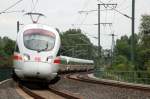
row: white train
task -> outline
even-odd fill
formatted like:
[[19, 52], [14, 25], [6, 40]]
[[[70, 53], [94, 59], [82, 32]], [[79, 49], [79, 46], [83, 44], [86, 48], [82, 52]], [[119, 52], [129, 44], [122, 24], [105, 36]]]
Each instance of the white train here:
[[[30, 16], [32, 20], [33, 24], [31, 24], [24, 26], [24, 28], [20, 30], [17, 36], [15, 52], [14, 51], [13, 61], [14, 63], [13, 68], [14, 66], [13, 76], [16, 77], [20, 78], [22, 80], [41, 81], [48, 82], [52, 80], [57, 76], [59, 71], [63, 72], [64, 71], [82, 70], [86, 70], [93, 69], [93, 66], [90, 64], [94, 64], [92, 60], [88, 60], [80, 59], [64, 56], [58, 56], [59, 51], [61, 42], [60, 39], [59, 33], [54, 29], [48, 26], [40, 24], [37, 24], [38, 21], [40, 16], [44, 16], [43, 14], [37, 13], [26, 13], [26, 15], [30, 15]], [[38, 15], [37, 20], [33, 20], [32, 14], [33, 15]], [[61, 65], [64, 64], [66, 65]]]
[[[17, 76], [18, 77], [23, 80], [27, 80], [50, 81], [56, 77], [58, 73], [58, 71], [79, 70], [84, 69], [88, 70], [93, 68], [92, 66], [88, 66], [84, 64], [94, 64], [92, 60], [88, 60], [73, 58], [65, 56], [57, 56], [58, 52], [60, 48], [60, 44], [61, 44], [59, 33], [54, 29], [48, 26], [39, 24], [29, 24], [31, 25], [27, 25], [19, 31], [18, 36], [17, 34], [16, 46], [13, 58], [14, 66], [13, 64], [14, 70], [13, 75]], [[74, 63], [74, 62], [83, 64], [85, 65], [71, 65], [74, 67], [71, 67], [70, 63]], [[67, 65], [60, 65], [61, 63], [61, 61], [66, 62]]]

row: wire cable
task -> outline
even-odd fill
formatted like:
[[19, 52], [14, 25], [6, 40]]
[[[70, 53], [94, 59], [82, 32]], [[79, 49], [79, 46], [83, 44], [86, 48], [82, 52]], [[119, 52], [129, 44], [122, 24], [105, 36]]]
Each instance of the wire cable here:
[[36, 13], [36, 10], [35, 9], [38, 3], [38, 0], [36, 0], [36, 2], [33, 1], [35, 0], [32, 0], [32, 3], [33, 7], [31, 11], [31, 12], [35, 11]]
[[[123, 13], [116, 9], [113, 10], [124, 16], [130, 19], [132, 19], [132, 17], [128, 16], [128, 15]], [[99, 1], [103, 4], [106, 4], [100, 0], [97, 1]], [[111, 8], [110, 6], [109, 8]]]
[[108, 3], [112, 2], [114, 0], [109, 0]]
[[129, 9], [130, 5], [128, 5], [124, 7], [119, 9], [121, 11], [123, 11]]
[[81, 21], [81, 25], [84, 23], [88, 15], [88, 14], [87, 12], [82, 22]]
[[[91, 0], [84, 0], [86, 1], [83, 6], [82, 9], [83, 10], [87, 7], [90, 2], [89, 1]], [[80, 15], [82, 14], [79, 14], [75, 20], [75, 22], [78, 22], [79, 18], [80, 20]], [[84, 24], [83, 23], [85, 19], [80, 23]]]
[[18, 12], [23, 13], [27, 11], [24, 10], [16, 10], [12, 11], [6, 11], [1, 13], [16, 13]]
[[24, 0], [20, 0], [18, 1], [9, 7], [4, 10], [0, 12], [0, 14], [3, 13], [4, 13], [10, 9], [14, 7], [18, 4]]

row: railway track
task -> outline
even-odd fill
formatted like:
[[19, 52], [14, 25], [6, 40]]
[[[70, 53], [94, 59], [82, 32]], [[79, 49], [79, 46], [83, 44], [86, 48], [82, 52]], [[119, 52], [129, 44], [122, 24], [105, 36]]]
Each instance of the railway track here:
[[136, 90], [146, 91], [150, 92], [150, 86], [148, 85], [136, 84], [123, 82], [111, 80], [99, 79], [90, 78], [87, 74], [81, 74], [83, 75], [79, 74], [72, 74], [74, 75], [69, 74], [65, 76], [67, 77], [66, 78], [79, 81], [89, 83], [98, 84], [102, 84], [112, 86], [123, 88], [135, 89]]
[[[85, 82], [85, 79], [90, 79], [86, 76], [84, 75], [87, 75], [84, 73], [79, 74], [71, 74], [70, 77], [75, 79], [71, 79], [66, 76], [67, 75], [62, 75], [61, 80], [58, 82], [54, 84], [51, 84], [48, 88], [38, 89], [28, 87], [23, 85], [24, 84], [19, 85], [19, 88], [22, 92], [21, 86], [25, 91], [23, 91], [23, 93], [28, 93], [27, 99], [66, 99], [150, 99], [150, 91], [146, 90], [139, 90], [131, 88], [121, 87], [111, 85], [107, 84], [91, 82]], [[18, 85], [14, 84], [15, 86], [12, 86], [12, 84], [15, 81], [9, 81], [8, 84], [4, 83], [5, 86], [6, 84], [6, 88], [4, 87], [6, 89], [9, 89], [9, 90], [10, 91], [5, 90], [8, 92], [6, 93], [10, 92], [12, 93], [6, 94], [2, 94], [2, 93], [0, 95], [3, 95], [0, 97], [6, 97], [11, 96], [10, 99], [13, 97], [13, 99], [23, 99], [21, 98], [19, 98], [25, 96], [19, 93], [17, 97], [17, 92], [15, 95], [15, 89], [13, 88], [17, 88], [17, 86]], [[75, 78], [80, 78], [80, 80], [76, 80]], [[4, 90], [4, 89], [2, 89], [1, 92]], [[12, 88], [9, 87], [11, 86]], [[11, 94], [13, 93], [14, 95]], [[67, 92], [67, 97], [66, 95]], [[68, 95], [69, 93], [69, 97]], [[20, 97], [19, 96], [20, 94]]]
[[50, 86], [47, 87], [49, 88], [39, 89], [32, 89], [25, 86], [26, 85], [19, 84], [19, 86], [23, 91], [34, 99], [84, 99], [79, 96], [76, 96], [73, 94], [69, 92], [57, 90], [58, 89], [53, 88]]

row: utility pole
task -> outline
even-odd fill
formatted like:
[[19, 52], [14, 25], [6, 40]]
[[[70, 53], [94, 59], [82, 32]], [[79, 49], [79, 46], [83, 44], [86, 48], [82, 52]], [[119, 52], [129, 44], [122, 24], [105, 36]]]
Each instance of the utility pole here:
[[[101, 46], [100, 41], [100, 23], [101, 25], [100, 20], [100, 9], [101, 11], [100, 6], [104, 6], [106, 9], [111, 6], [112, 6], [111, 9], [112, 11], [115, 7], [116, 9], [117, 4], [98, 4], [98, 56], [101, 57], [101, 48], [100, 44]], [[109, 24], [107, 23], [102, 23], [105, 24]], [[111, 24], [112, 24], [112, 23], [111, 22]]]
[[118, 36], [113, 33], [108, 35], [111, 36], [112, 36], [112, 40], [111, 53], [111, 66], [112, 66], [114, 58], [115, 53], [114, 52], [115, 40], [115, 38], [113, 37]]
[[132, 35], [131, 39], [132, 37], [131, 42], [131, 58], [133, 65], [134, 63], [134, 54], [135, 48], [134, 50], [135, 46], [134, 42], [135, 44], [134, 40], [135, 42], [134, 37], [134, 33], [135, 29], [134, 31], [135, 25], [135, 0], [132, 0]]
[[[101, 21], [100, 14], [101, 8], [99, 7], [104, 6], [105, 9], [110, 10], [114, 10], [116, 8], [117, 4], [113, 4], [107, 3], [109, 4], [101, 3], [103, 4], [98, 3], [98, 10], [82, 11], [79, 11], [80, 14], [85, 13], [87, 13], [85, 14], [93, 12], [98, 11], [98, 24], [94, 24], [94, 25], [98, 25], [98, 56], [101, 57], [101, 43], [100, 40], [101, 42], [100, 36], [100, 32], [101, 30], [100, 26], [101, 24], [104, 25], [112, 25], [112, 23], [103, 23], [99, 22]], [[102, 9], [102, 11], [103, 11], [103, 10]]]
[[[134, 42], [135, 44], [134, 40], [135, 42], [134, 38], [135, 40], [134, 35], [135, 29], [134, 31], [135, 27], [135, 0], [132, 0], [132, 17], [131, 17], [128, 15], [121, 12], [116, 9], [113, 10], [124, 16], [132, 20], [131, 25], [131, 27], [132, 31], [131, 29], [132, 34], [131, 41], [131, 51], [130, 52], [131, 56], [131, 60], [134, 65], [135, 57], [135, 52], [134, 54], [135, 49], [135, 45]], [[102, 4], [106, 4], [104, 2], [100, 1]], [[109, 8], [111, 8], [110, 6]]]
[[98, 56], [101, 57], [101, 52], [100, 39], [100, 4], [98, 4]]
[[18, 20], [17, 23], [17, 33], [18, 33], [20, 29], [20, 25], [24, 25], [25, 24], [21, 24]]
[[18, 25], [20, 25], [18, 20], [17, 22], [17, 34], [19, 32], [20, 26]]

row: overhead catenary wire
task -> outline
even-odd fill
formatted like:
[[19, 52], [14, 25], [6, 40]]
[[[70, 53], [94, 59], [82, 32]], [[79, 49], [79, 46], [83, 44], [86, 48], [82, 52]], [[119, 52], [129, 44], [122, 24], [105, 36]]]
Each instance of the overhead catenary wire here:
[[[86, 7], [87, 7], [90, 2], [90, 0], [85, 0], [84, 4], [82, 8], [83, 11]], [[80, 18], [80, 14], [76, 17], [75, 22], [79, 22], [78, 21]], [[85, 18], [84, 19], [84, 20], [80, 23], [84, 24], [82, 22], [84, 22]], [[72, 26], [74, 26], [73, 24]], [[87, 17], [87, 16], [86, 15], [86, 17]], [[78, 26], [78, 28], [79, 28], [79, 27]]]
[[31, 8], [31, 12], [35, 11], [36, 13], [36, 10], [35, 9], [38, 3], [38, 0], [36, 0], [34, 3], [34, 0], [32, 0], [32, 2], [33, 8]]
[[114, 0], [109, 0], [108, 3], [113, 1]]
[[20, 0], [16, 2], [12, 5], [0, 12], [0, 14], [4, 13], [10, 9], [14, 7], [18, 4], [24, 0]]
[[125, 2], [128, 0], [121, 0], [123, 1], [119, 3], [117, 8], [119, 11], [123, 11], [129, 9], [131, 6], [132, 5]]
[[119, 9], [121, 11], [122, 11], [126, 10], [130, 8], [130, 5], [128, 5], [124, 7]]
[[[80, 14], [84, 13], [97, 12], [97, 10], [90, 10], [84, 11], [82, 10], [77, 12]], [[102, 10], [99, 11], [105, 11], [106, 9]], [[108, 9], [106, 10], [110, 10], [112, 9]]]
[[23, 13], [27, 11], [24, 10], [16, 10], [12, 11], [6, 11], [1, 13], [12, 13], [19, 12]]
[[[85, 10], [86, 16], [89, 12], [98, 11], [96, 10], [88, 10], [90, 11], [86, 11]], [[105, 10], [111, 10], [115, 8], [108, 9], [107, 5], [106, 7], [105, 5]], [[105, 20], [106, 18], [105, 23], [106, 23], [107, 17], [107, 12], [106, 15]], [[84, 11], [79, 11], [80, 14], [84, 12]], [[102, 25], [106, 26], [106, 24], [105, 24]], [[81, 26], [83, 24], [82, 22]], [[85, 19], [84, 18], [84, 20], [85, 20]]]
[[[113, 10], [124, 16], [130, 19], [132, 19], [132, 17], [128, 16], [128, 15], [123, 13], [116, 9]], [[100, 0], [97, 0], [101, 2], [99, 3], [106, 4]], [[110, 6], [109, 8], [111, 8]]]
[[113, 30], [111, 29], [115, 27], [114, 26], [116, 19], [115, 21], [116, 16], [116, 12], [114, 11], [113, 11], [112, 24], [112, 26], [110, 28], [111, 31], [115, 31]]
[[88, 14], [87, 12], [83, 20], [80, 24], [82, 25], [85, 21], [88, 15]]
[[[113, 28], [117, 27], [115, 26], [116, 24], [114, 23], [118, 23], [118, 19], [116, 19], [116, 16], [118, 12], [114, 10], [113, 13], [114, 13], [112, 19], [113, 17], [112, 21], [113, 25], [112, 23], [112, 27], [110, 27], [111, 31], [113, 32], [117, 31]], [[128, 7], [121, 9], [119, 9], [119, 11], [122, 10], [126, 10], [129, 6]], [[118, 5], [122, 4], [124, 2], [121, 3], [118, 4]], [[118, 34], [118, 33], [116, 34], [120, 36], [122, 36]], [[126, 1], [128, 0], [124, 0], [125, 3], [125, 1]], [[118, 8], [118, 7], [117, 6], [117, 8]], [[116, 14], [116, 12], [117, 12], [117, 13]], [[136, 18], [135, 17], [135, 19], [136, 19]]]

